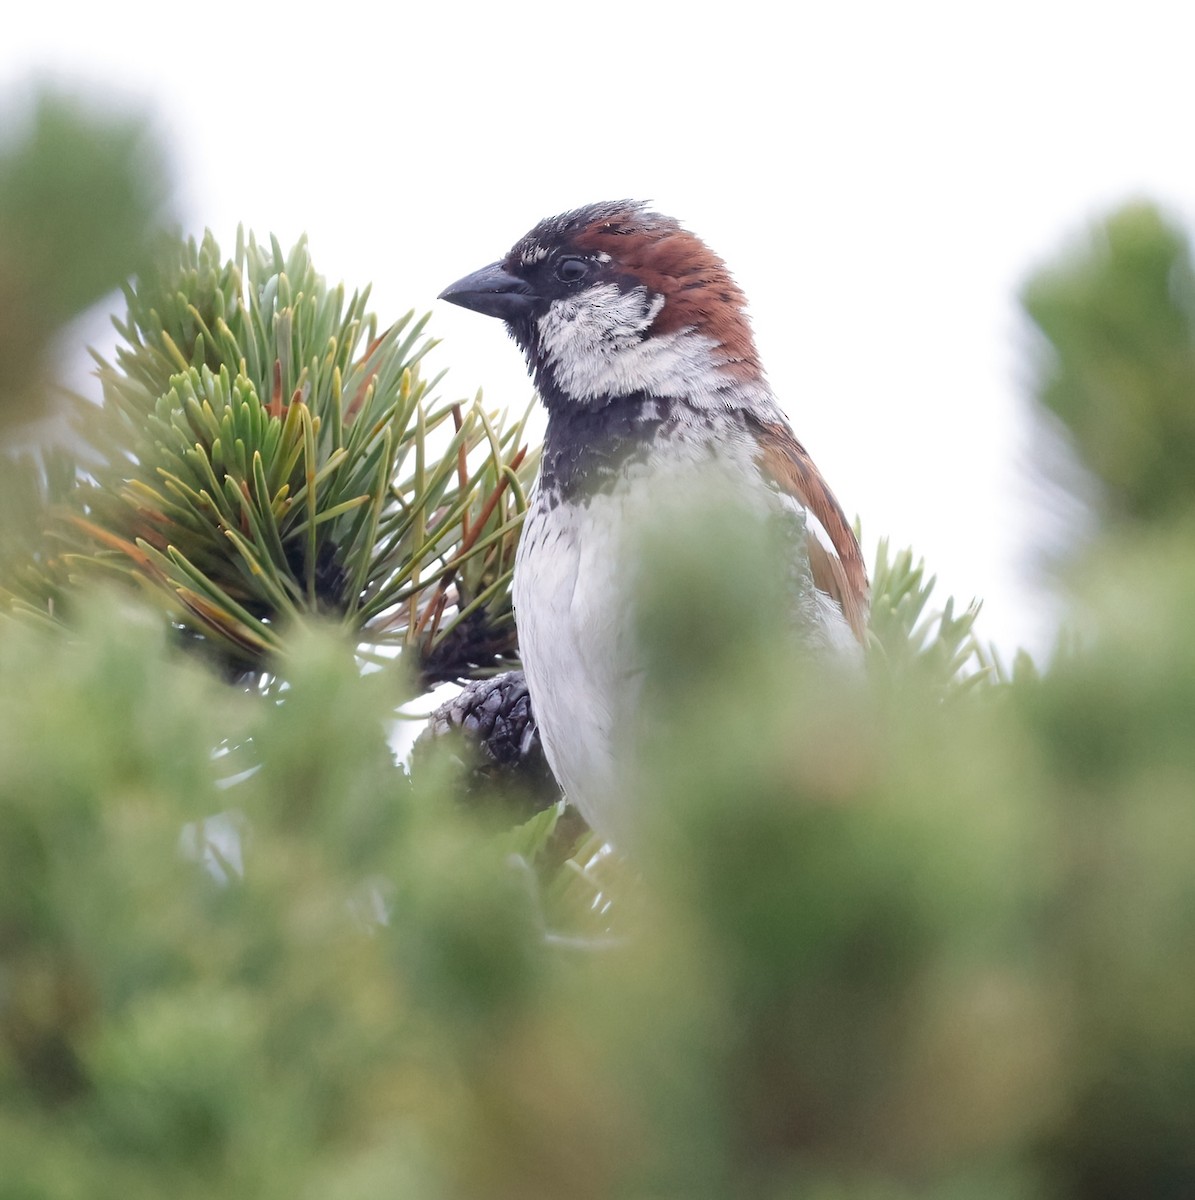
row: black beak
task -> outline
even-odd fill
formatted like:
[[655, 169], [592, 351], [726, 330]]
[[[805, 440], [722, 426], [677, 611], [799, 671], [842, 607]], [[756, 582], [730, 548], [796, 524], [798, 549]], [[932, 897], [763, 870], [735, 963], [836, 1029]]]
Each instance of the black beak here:
[[471, 310], [512, 322], [528, 315], [538, 298], [526, 282], [508, 273], [500, 263], [493, 263], [457, 281], [441, 292], [439, 298]]

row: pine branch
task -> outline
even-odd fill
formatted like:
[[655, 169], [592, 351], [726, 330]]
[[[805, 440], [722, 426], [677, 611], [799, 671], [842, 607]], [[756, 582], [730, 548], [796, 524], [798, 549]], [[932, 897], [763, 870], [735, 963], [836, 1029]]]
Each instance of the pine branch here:
[[162, 603], [180, 627], [211, 650], [233, 673], [261, 673], [289, 627], [317, 614], [341, 622], [369, 656], [406, 655], [421, 684], [488, 675], [514, 659], [515, 641], [508, 582], [535, 457], [522, 442], [526, 418], [509, 424], [481, 405], [434, 400], [420, 366], [435, 343], [411, 312], [380, 333], [364, 293], [329, 287], [315, 271], [303, 240], [285, 256], [275, 239], [267, 248], [241, 236], [228, 262], [209, 233], [203, 242], [165, 245], [154, 269], [126, 290], [128, 317], [115, 323], [124, 340], [112, 364], [97, 358], [104, 396], [102, 407], [77, 406], [76, 427], [95, 462], [56, 526], [70, 569], [78, 575], [113, 574], [139, 582]]
[[927, 576], [924, 559], [915, 560], [911, 548], [892, 556], [886, 537], [878, 542], [872, 586], [870, 661], [898, 677], [915, 671], [939, 686], [969, 686], [997, 675], [994, 659], [977, 639], [973, 630], [982, 605], [975, 599], [957, 614], [953, 596], [939, 608], [929, 608], [937, 577]]

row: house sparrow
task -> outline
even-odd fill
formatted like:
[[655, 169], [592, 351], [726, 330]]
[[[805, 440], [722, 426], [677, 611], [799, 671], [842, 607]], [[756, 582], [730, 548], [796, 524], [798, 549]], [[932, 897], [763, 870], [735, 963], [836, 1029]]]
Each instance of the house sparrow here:
[[629, 839], [628, 816], [621, 803], [616, 734], [634, 708], [639, 665], [625, 591], [625, 539], [634, 515], [660, 495], [671, 474], [722, 472], [748, 505], [791, 522], [796, 531], [796, 617], [803, 640], [817, 647], [849, 647], [856, 655], [868, 620], [868, 580], [858, 543], [834, 496], [778, 407], [758, 359], [742, 293], [719, 258], [677, 222], [633, 201], [594, 204], [539, 222], [503, 259], [453, 283], [439, 298], [502, 320], [525, 355], [548, 418], [539, 478], [531, 498], [516, 559], [513, 592], [520, 648], [534, 712], [548, 760], [567, 797], [595, 830], [619, 845]]

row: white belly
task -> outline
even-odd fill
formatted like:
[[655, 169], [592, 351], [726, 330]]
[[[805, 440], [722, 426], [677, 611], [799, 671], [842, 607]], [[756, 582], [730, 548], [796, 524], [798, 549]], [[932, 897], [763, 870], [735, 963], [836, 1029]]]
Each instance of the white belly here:
[[623, 544], [627, 531], [627, 503], [597, 494], [585, 510], [561, 503], [552, 509], [541, 499], [534, 500], [525, 524], [516, 559], [513, 593], [521, 657], [546, 756], [566, 795], [594, 830], [611, 840], [622, 841], [620, 758], [617, 750], [621, 729], [638, 701], [640, 678], [628, 596], [629, 557]]
[[[594, 830], [624, 848], [634, 839], [626, 798], [631, 780], [625, 766], [642, 686], [642, 660], [635, 637], [632, 601], [636, 593], [637, 544], [645, 513], [656, 523], [692, 520], [693, 498], [715, 504], [721, 488], [763, 519], [789, 505], [764, 484], [750, 458], [724, 441], [716, 468], [697, 442], [692, 454], [683, 443], [666, 466], [657, 461], [631, 472], [616, 491], [594, 494], [586, 508], [561, 502], [553, 508], [537, 493], [527, 515], [516, 559], [513, 594], [521, 654], [533, 708], [547, 759], [566, 795]], [[799, 538], [793, 544], [794, 628], [810, 646], [828, 649], [844, 643], [853, 658], [859, 649], [835, 603], [814, 590]], [[803, 536], [804, 510], [794, 507], [789, 515]]]

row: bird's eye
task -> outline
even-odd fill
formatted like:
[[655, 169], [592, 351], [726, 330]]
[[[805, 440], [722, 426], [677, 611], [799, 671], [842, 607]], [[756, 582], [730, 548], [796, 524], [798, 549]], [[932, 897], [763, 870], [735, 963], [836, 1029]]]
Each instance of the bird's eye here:
[[555, 266], [555, 275], [558, 280], [567, 284], [578, 282], [588, 274], [590, 266], [589, 261], [583, 258], [570, 256], [560, 259]]

